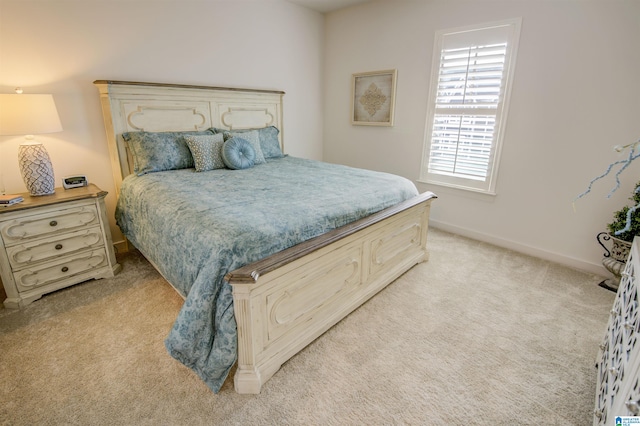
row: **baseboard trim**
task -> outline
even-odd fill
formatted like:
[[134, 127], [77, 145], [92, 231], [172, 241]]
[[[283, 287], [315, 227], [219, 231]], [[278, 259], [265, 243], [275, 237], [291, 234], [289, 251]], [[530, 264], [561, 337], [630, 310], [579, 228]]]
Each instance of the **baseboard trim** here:
[[513, 241], [497, 237], [462, 227], [431, 219], [428, 226], [434, 228], [498, 246], [519, 252], [525, 254], [564, 265], [576, 269], [594, 274], [602, 277], [606, 277], [610, 275], [602, 265], [583, 261], [575, 258], [544, 250], [526, 245]]

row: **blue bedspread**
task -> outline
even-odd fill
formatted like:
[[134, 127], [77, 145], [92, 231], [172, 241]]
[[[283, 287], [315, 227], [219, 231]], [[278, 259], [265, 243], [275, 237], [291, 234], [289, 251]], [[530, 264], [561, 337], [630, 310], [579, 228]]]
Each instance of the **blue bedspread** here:
[[233, 310], [231, 286], [223, 279], [226, 273], [415, 196], [417, 191], [413, 183], [399, 176], [297, 158], [288, 156], [245, 170], [223, 169], [197, 173], [192, 169], [168, 171], [127, 177], [123, 182], [116, 210], [117, 223], [127, 238], [147, 256], [186, 299], [165, 344], [172, 356], [194, 370], [215, 393], [220, 389], [236, 359], [237, 353], [237, 333]]

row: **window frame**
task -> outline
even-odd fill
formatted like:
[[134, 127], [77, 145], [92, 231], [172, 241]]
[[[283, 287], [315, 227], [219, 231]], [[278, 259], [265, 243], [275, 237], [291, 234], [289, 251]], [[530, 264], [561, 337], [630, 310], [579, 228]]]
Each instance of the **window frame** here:
[[[457, 188], [465, 190], [495, 195], [496, 184], [506, 124], [517, 54], [522, 18], [514, 18], [506, 20], [449, 29], [439, 30], [435, 32], [429, 95], [423, 145], [423, 153], [418, 182]], [[433, 173], [429, 171], [429, 164], [432, 141], [432, 136], [436, 111], [436, 104], [443, 48], [446, 37], [467, 36], [474, 32], [485, 32], [478, 37], [484, 37], [491, 31], [495, 32], [499, 29], [506, 29], [507, 36], [506, 40], [507, 44], [500, 96], [495, 115], [495, 124], [486, 180], [480, 180], [439, 173]]]

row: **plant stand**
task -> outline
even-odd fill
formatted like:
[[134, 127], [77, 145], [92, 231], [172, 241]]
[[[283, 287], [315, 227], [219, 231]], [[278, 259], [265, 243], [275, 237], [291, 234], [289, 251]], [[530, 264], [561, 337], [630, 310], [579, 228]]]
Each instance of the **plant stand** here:
[[[605, 252], [602, 262], [603, 266], [613, 275], [613, 278], [604, 280], [598, 285], [611, 291], [616, 292], [619, 286], [622, 272], [624, 269], [632, 244], [629, 242], [618, 239], [607, 232], [602, 232], [597, 235], [597, 240], [602, 247], [604, 248]], [[611, 246], [609, 249], [603, 242], [611, 242]]]

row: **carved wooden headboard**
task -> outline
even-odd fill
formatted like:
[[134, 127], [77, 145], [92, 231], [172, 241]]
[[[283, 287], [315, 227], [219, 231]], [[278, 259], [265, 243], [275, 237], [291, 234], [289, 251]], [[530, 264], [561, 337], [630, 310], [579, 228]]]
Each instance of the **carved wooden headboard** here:
[[260, 128], [274, 125], [280, 130], [279, 137], [283, 151], [282, 103], [284, 92], [278, 91], [225, 88], [202, 86], [99, 80], [93, 82], [99, 89], [117, 197], [123, 179], [133, 172], [133, 165], [121, 133], [135, 131], [147, 131], [151, 132], [203, 130], [213, 127], [235, 130]]

